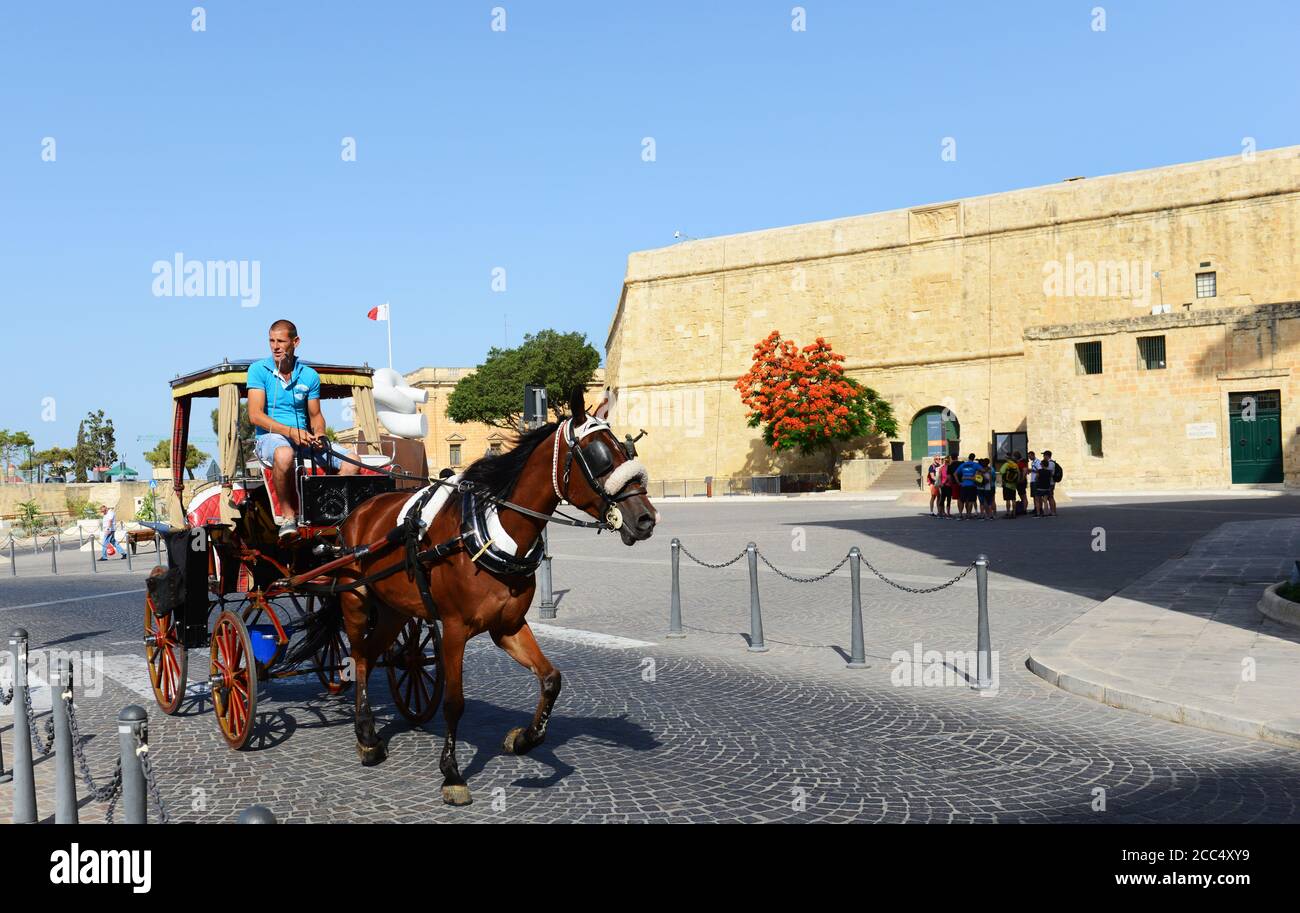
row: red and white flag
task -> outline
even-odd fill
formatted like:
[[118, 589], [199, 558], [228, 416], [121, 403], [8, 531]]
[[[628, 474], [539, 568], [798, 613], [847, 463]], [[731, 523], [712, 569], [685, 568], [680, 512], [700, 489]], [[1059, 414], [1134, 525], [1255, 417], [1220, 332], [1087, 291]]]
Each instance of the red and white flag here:
[[368, 319], [378, 321], [389, 321], [389, 303], [385, 303], [370, 309], [367, 314]]

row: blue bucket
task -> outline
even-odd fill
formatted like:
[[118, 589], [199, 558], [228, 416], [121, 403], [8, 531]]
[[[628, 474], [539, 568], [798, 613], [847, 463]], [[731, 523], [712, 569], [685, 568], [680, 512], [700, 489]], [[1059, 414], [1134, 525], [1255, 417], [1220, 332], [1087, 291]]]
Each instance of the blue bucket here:
[[257, 661], [265, 665], [273, 659], [278, 648], [278, 642], [276, 630], [273, 625], [250, 625], [248, 631], [254, 656]]

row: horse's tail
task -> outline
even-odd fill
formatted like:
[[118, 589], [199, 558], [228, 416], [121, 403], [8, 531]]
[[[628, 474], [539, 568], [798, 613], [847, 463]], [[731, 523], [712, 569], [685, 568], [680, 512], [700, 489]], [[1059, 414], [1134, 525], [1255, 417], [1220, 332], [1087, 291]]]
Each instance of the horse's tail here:
[[282, 662], [286, 666], [292, 666], [311, 660], [329, 644], [342, 628], [343, 614], [340, 600], [335, 597], [321, 597], [318, 609], [306, 614], [301, 621], [300, 629], [302, 636], [295, 644], [291, 645]]

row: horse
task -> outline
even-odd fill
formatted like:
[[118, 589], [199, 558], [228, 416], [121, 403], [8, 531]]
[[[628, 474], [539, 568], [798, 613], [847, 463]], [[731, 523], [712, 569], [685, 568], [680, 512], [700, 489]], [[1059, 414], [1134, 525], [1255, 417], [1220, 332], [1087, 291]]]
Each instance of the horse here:
[[[658, 516], [646, 492], [647, 472], [600, 417], [588, 417], [580, 386], [570, 395], [568, 418], [520, 434], [507, 452], [478, 459], [465, 470], [456, 492], [442, 505], [418, 541], [421, 547], [456, 544], [429, 565], [407, 563], [406, 573], [392, 573], [393, 565], [408, 561], [410, 550], [388, 548], [365, 554], [336, 572], [337, 584], [354, 584], [310, 620], [308, 635], [299, 652], [305, 656], [343, 628], [348, 636], [355, 673], [354, 726], [360, 760], [366, 767], [383, 761], [387, 749], [376, 732], [367, 687], [368, 675], [412, 616], [435, 624], [421, 591], [425, 584], [441, 626], [440, 661], [444, 681], [443, 712], [446, 729], [440, 760], [442, 801], [453, 806], [469, 805], [473, 797], [456, 761], [456, 733], [463, 711], [462, 665], [466, 641], [486, 631], [497, 646], [536, 676], [541, 694], [530, 726], [510, 729], [503, 742], [506, 753], [525, 754], [542, 743], [561, 685], [562, 675], [543, 654], [525, 617], [535, 592], [535, 561], [540, 559], [540, 532], [563, 500], [597, 520], [569, 523], [616, 530], [627, 547], [651, 537]], [[398, 515], [411, 492], [378, 494], [364, 501], [347, 517], [339, 532], [349, 548], [383, 539], [397, 527]], [[517, 546], [513, 553], [489, 555], [492, 539], [481, 545], [464, 538], [466, 491], [496, 503], [499, 526]], [[388, 576], [355, 587], [355, 583], [389, 568]]]

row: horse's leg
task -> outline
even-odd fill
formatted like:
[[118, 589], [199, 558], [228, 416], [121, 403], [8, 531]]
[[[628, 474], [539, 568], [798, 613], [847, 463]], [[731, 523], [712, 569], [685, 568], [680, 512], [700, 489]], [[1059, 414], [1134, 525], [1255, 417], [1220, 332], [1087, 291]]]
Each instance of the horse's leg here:
[[504, 742], [504, 750], [513, 754], [524, 754], [544, 741], [547, 725], [555, 702], [561, 690], [561, 675], [542, 653], [528, 624], [524, 623], [515, 633], [506, 635], [493, 634], [494, 641], [520, 664], [534, 673], [540, 685], [540, 698], [531, 724], [528, 728], [516, 727], [507, 732]]
[[457, 726], [464, 710], [464, 700], [462, 682], [463, 654], [467, 638], [464, 628], [459, 624], [445, 624], [441, 644], [445, 681], [443, 705], [446, 734], [440, 761], [440, 769], [444, 776], [441, 792], [444, 803], [459, 806], [470, 804], [472, 800], [471, 793], [458, 767], [455, 755]]
[[357, 740], [357, 751], [364, 766], [372, 766], [382, 761], [386, 754], [385, 745], [375, 730], [374, 717], [368, 693], [368, 676], [373, 667], [375, 658], [382, 648], [376, 649], [376, 643], [383, 643], [384, 632], [388, 631], [389, 643], [396, 632], [397, 623], [403, 620], [396, 617], [397, 613], [384, 609], [380, 610], [379, 623], [373, 631], [368, 631], [367, 599], [354, 592], [344, 592], [340, 598], [354, 666], [355, 680], [354, 727]]

